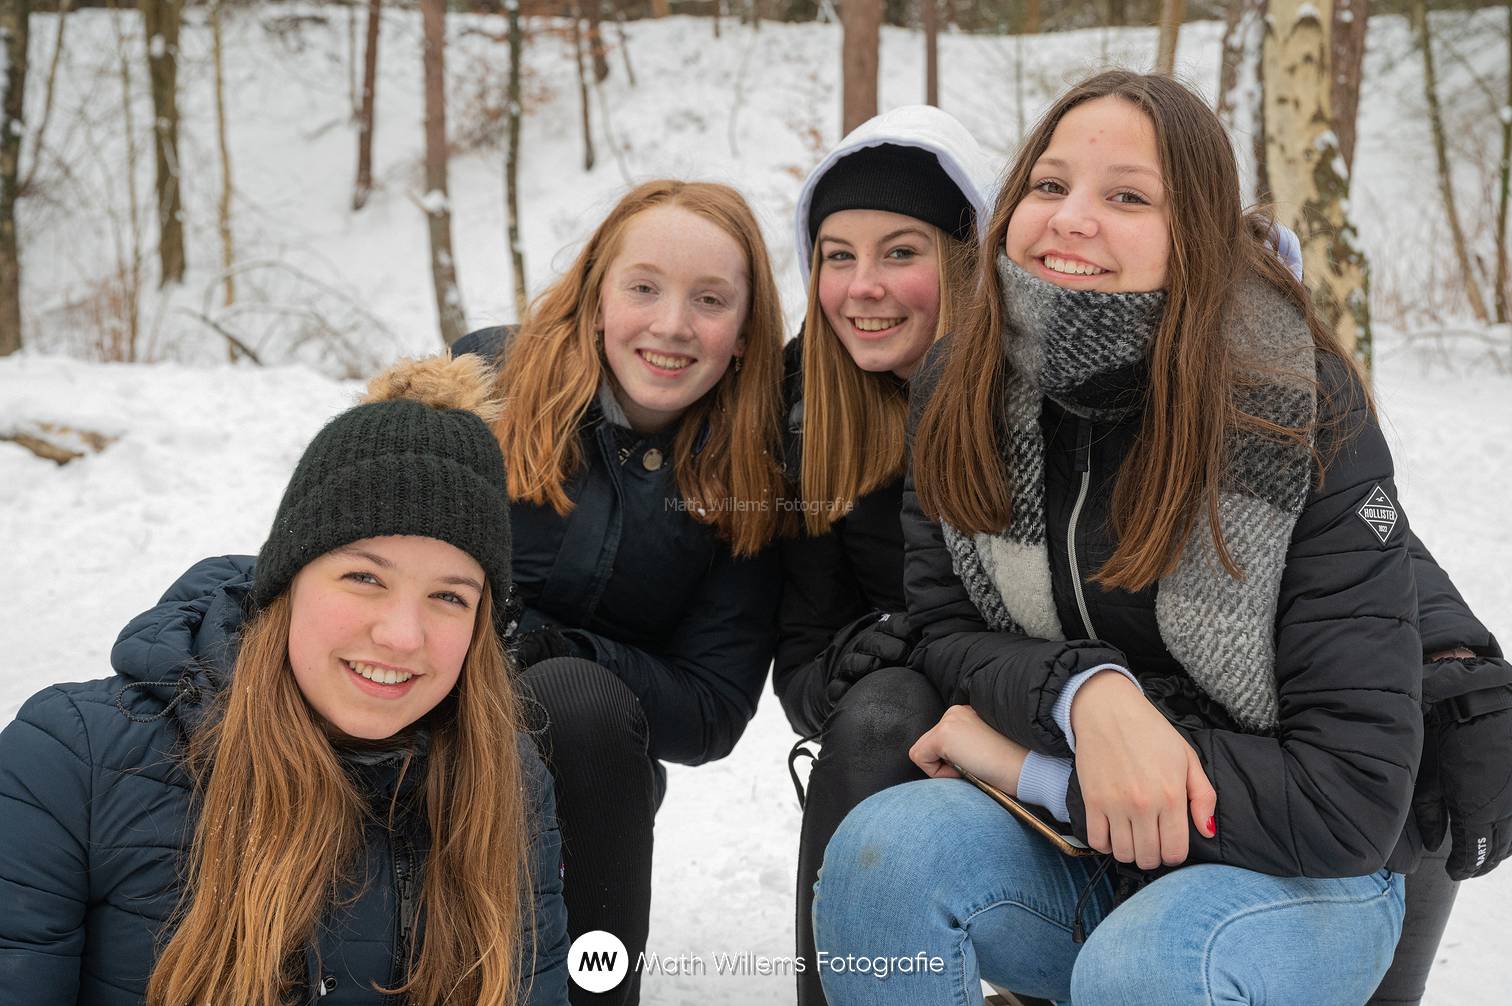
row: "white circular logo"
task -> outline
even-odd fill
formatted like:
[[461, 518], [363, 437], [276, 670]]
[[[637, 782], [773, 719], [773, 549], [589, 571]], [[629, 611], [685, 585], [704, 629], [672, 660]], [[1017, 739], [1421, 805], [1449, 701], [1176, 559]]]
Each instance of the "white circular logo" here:
[[630, 965], [625, 945], [613, 934], [602, 930], [594, 930], [582, 934], [573, 941], [568, 954], [568, 973], [573, 982], [582, 989], [595, 993], [607, 992], [617, 987], [626, 976]]

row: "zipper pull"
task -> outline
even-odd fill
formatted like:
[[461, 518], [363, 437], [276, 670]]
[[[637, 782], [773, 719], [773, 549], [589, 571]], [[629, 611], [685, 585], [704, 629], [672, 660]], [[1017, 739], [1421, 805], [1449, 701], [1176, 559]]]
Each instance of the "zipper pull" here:
[[1084, 473], [1090, 471], [1090, 458], [1093, 427], [1093, 422], [1085, 417], [1078, 417], [1077, 452], [1075, 467], [1076, 473]]

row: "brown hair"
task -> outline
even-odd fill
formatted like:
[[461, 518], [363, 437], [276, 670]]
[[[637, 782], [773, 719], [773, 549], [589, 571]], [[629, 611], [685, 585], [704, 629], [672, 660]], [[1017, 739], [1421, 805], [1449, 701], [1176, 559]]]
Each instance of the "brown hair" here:
[[1053, 104], [1026, 139], [999, 192], [978, 261], [978, 307], [951, 346], [937, 387], [920, 418], [914, 457], [916, 483], [923, 511], [966, 533], [994, 533], [1009, 525], [1012, 495], [991, 417], [999, 413], [1008, 364], [1001, 343], [1004, 320], [996, 264], [1013, 212], [1028, 192], [1033, 170], [1063, 116], [1084, 102], [1110, 96], [1132, 103], [1152, 120], [1168, 203], [1171, 250], [1167, 275], [1168, 305], [1150, 348], [1150, 373], [1140, 433], [1117, 476], [1110, 513], [1118, 547], [1093, 580], [1108, 588], [1143, 589], [1173, 569], [1197, 520], [1205, 518], [1227, 572], [1240, 575], [1225, 546], [1219, 525], [1218, 492], [1225, 461], [1225, 434], [1240, 427], [1277, 440], [1309, 445], [1316, 428], [1285, 428], [1242, 410], [1243, 392], [1266, 362], [1243, 359], [1225, 337], [1224, 322], [1246, 277], [1255, 277], [1279, 290], [1303, 313], [1318, 352], [1335, 357], [1352, 374], [1355, 366], [1314, 313], [1305, 290], [1267, 243], [1269, 219], [1241, 208], [1237, 168], [1230, 142], [1217, 116], [1198, 96], [1169, 77], [1108, 70], [1074, 85]]
[[[187, 881], [174, 932], [153, 969], [146, 992], [150, 1006], [211, 1002], [243, 1006], [279, 1005], [302, 973], [302, 952], [312, 943], [318, 918], [351, 879], [368, 809], [288, 667], [290, 604], [287, 590], [258, 613], [244, 630], [232, 681], [220, 697], [221, 707], [190, 738], [186, 754], [200, 806], [188, 859]], [[408, 979], [400, 988], [380, 990], [416, 1004], [517, 1002], [533, 948], [520, 941], [521, 923], [532, 917], [523, 770], [516, 748], [519, 712], [486, 585], [475, 618], [473, 637], [456, 687], [433, 718], [423, 789], [431, 842], [420, 899], [424, 925], [420, 946], [411, 943]], [[418, 919], [404, 919], [412, 934]]]
[[743, 330], [745, 352], [739, 373], [732, 366], [711, 391], [686, 411], [674, 440], [673, 457], [678, 486], [694, 519], [714, 526], [736, 555], [754, 555], [782, 529], [781, 412], [782, 324], [780, 302], [763, 238], [749, 206], [736, 190], [720, 184], [660, 180], [643, 183], [625, 195], [593, 233], [571, 267], [535, 300], [508, 349], [507, 364], [499, 369], [497, 388], [505, 409], [493, 427], [503, 452], [512, 499], [552, 506], [559, 515], [573, 509], [563, 484], [583, 463], [577, 428], [597, 392], [606, 363], [594, 329], [605, 275], [618, 253], [626, 227], [641, 212], [661, 205], [678, 206], [714, 223], [740, 245], [749, 269], [750, 304]]
[[[818, 536], [847, 513], [858, 498], [901, 475], [905, 462], [905, 429], [908, 409], [907, 394], [891, 374], [866, 372], [857, 366], [830, 325], [819, 303], [819, 278], [823, 265], [820, 243], [816, 239], [811, 264], [803, 342], [803, 442], [800, 474], [805, 530]], [[928, 224], [937, 254], [940, 305], [934, 340], [951, 330], [960, 317], [959, 305], [973, 276], [976, 247]]]

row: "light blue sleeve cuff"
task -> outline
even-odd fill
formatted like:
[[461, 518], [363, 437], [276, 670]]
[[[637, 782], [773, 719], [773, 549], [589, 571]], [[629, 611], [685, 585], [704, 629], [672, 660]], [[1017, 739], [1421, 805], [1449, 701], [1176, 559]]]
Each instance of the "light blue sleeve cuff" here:
[[1072, 703], [1079, 688], [1095, 675], [1104, 671], [1116, 671], [1122, 674], [1136, 686], [1140, 687], [1136, 678], [1126, 667], [1112, 663], [1104, 663], [1072, 676], [1062, 689], [1052, 710], [1053, 719], [1064, 735], [1071, 750], [1076, 751], [1076, 742], [1071, 723], [1071, 715]]
[[1066, 796], [1073, 767], [1072, 759], [1054, 757], [1031, 751], [1027, 756], [1022, 768], [1017, 789], [1017, 797], [1021, 802], [1032, 803], [1046, 808], [1058, 820], [1069, 823], [1070, 819]]

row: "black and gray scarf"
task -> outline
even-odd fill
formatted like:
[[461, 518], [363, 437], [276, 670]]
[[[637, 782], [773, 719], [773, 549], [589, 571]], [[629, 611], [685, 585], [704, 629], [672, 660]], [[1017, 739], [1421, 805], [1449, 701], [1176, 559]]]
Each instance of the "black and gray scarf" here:
[[[955, 571], [990, 627], [1050, 639], [1065, 639], [1053, 598], [1044, 513], [1045, 444], [1039, 421], [1044, 397], [1077, 415], [1108, 422], [1130, 417], [1142, 410], [1147, 352], [1167, 306], [1165, 292], [1123, 294], [1068, 290], [1035, 278], [1000, 254], [998, 263], [1006, 317], [1004, 344], [1010, 365], [999, 423], [1013, 493], [1011, 524], [999, 533], [966, 536], [945, 524], [944, 533]], [[1161, 640], [1196, 684], [1247, 730], [1266, 731], [1278, 724], [1274, 627], [1279, 587], [1292, 531], [1311, 487], [1311, 447], [1284, 443], [1244, 429], [1229, 433], [1226, 465], [1220, 486], [1219, 513], [1224, 542], [1243, 576], [1235, 579], [1223, 569], [1205, 519], [1196, 522], [1175, 569], [1159, 581], [1155, 609]], [[1278, 290], [1252, 279], [1239, 292], [1225, 332], [1247, 364], [1242, 410], [1292, 429], [1311, 425], [1316, 414], [1313, 341], [1302, 314]]]

